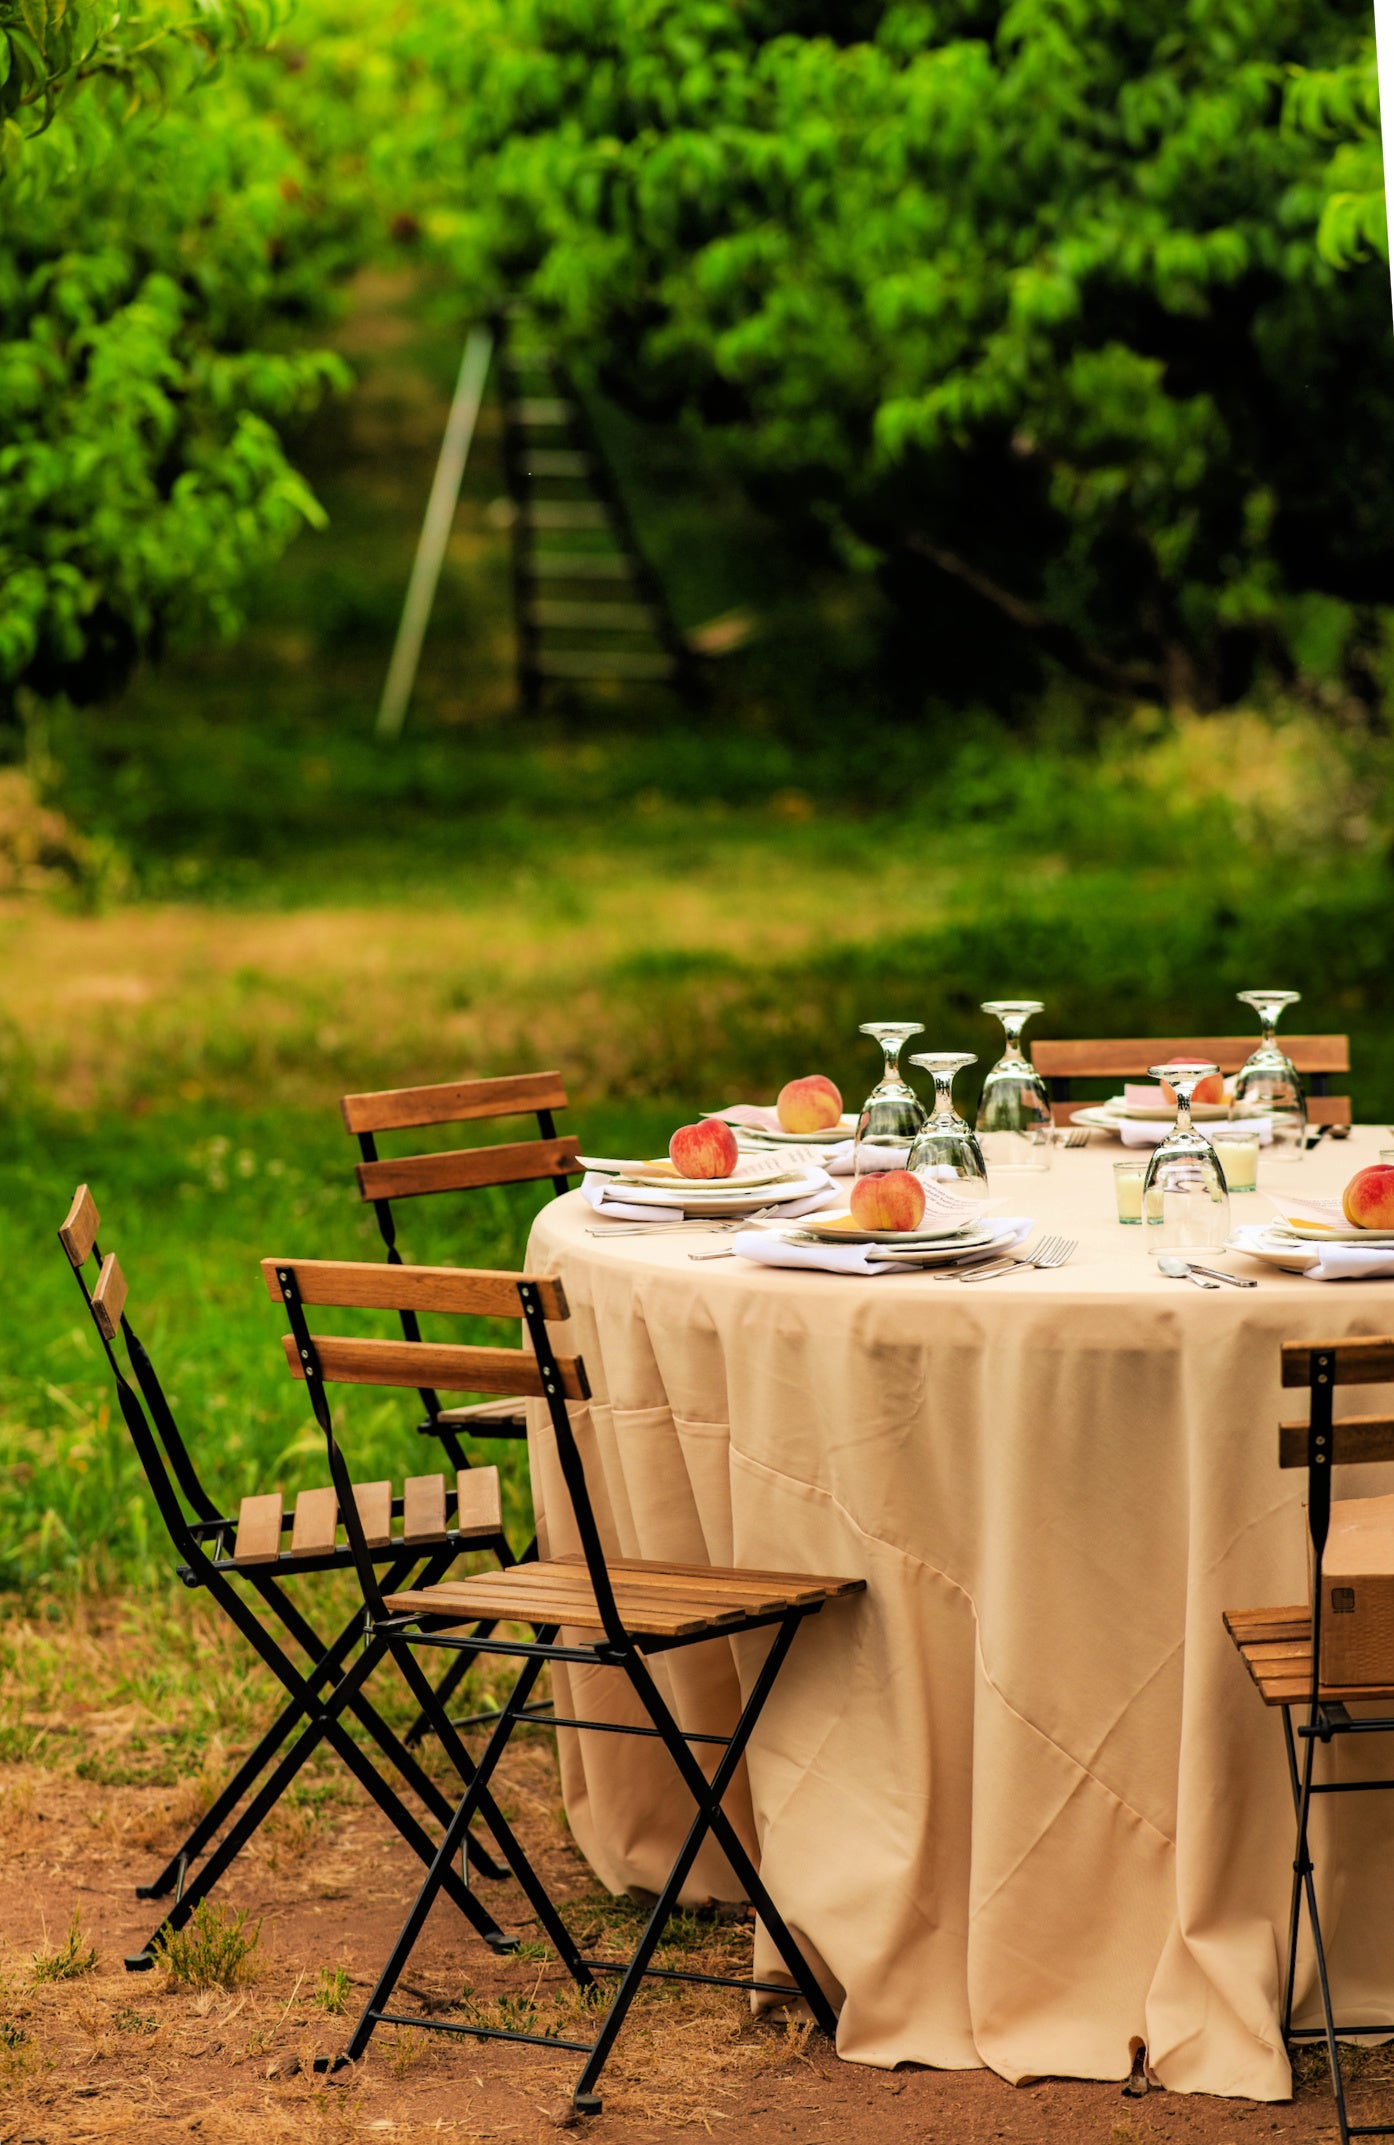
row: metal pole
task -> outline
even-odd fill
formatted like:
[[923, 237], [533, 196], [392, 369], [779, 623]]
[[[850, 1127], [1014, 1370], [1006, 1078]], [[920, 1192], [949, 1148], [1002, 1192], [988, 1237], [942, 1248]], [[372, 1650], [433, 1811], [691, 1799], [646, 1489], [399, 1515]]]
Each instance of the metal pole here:
[[425, 634], [454, 517], [462, 479], [479, 412], [493, 348], [493, 333], [487, 326], [475, 326], [468, 335], [374, 731], [380, 740], [391, 741], [400, 735], [415, 680]]

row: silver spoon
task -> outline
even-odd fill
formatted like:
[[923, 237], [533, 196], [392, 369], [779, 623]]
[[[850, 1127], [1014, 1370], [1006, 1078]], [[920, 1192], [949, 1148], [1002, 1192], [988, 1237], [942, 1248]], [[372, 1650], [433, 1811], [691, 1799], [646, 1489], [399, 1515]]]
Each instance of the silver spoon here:
[[1169, 1255], [1164, 1255], [1158, 1258], [1158, 1269], [1164, 1275], [1171, 1278], [1185, 1278], [1201, 1288], [1214, 1290], [1219, 1288], [1219, 1282], [1205, 1278], [1194, 1270], [1181, 1258]]

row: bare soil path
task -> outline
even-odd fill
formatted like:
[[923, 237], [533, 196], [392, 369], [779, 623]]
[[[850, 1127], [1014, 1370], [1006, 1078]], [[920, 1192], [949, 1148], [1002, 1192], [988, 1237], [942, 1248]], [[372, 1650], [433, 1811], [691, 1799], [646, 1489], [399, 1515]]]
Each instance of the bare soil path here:
[[[32, 1767], [0, 1768], [0, 2145], [89, 2145], [89, 2141], [205, 2139], [236, 2145], [303, 2138], [341, 2145], [552, 2141], [567, 2124], [571, 2063], [535, 2049], [382, 2029], [362, 2066], [329, 2082], [313, 2074], [313, 2056], [337, 2049], [400, 1920], [417, 1868], [371, 1810], [336, 1785], [277, 1816], [225, 1885], [229, 1902], [263, 1924], [246, 1983], [227, 1989], [177, 1987], [164, 1971], [128, 1976], [119, 1962], [148, 1933], [153, 1911], [132, 1894], [189, 1816], [190, 1791], [99, 1785]], [[1014, 2089], [988, 2072], [880, 2071], [838, 2061], [828, 2045], [801, 2028], [751, 2021], [742, 1999], [720, 1990], [642, 1998], [604, 2081], [605, 2114], [573, 2131], [593, 2145], [666, 2145], [707, 2134], [737, 2145], [987, 2145], [987, 2141], [1095, 2145], [1243, 2145], [1261, 2139], [1313, 2145], [1336, 2138], [1324, 2076], [1315, 2076], [1289, 2105], [1262, 2105], [1156, 2092], [1131, 2100], [1115, 2085], [1049, 2079]], [[560, 1977], [536, 1947], [513, 1961], [496, 1960], [441, 1910], [409, 1973], [412, 2004], [481, 2011], [539, 2028], [576, 2017]], [[622, 1952], [636, 1916], [597, 1891], [566, 1837], [549, 1753], [540, 1744], [512, 1759], [507, 1805], [538, 1864], [591, 1938]], [[75, 1908], [98, 1963], [72, 1979], [36, 1981], [32, 1954], [60, 1948]], [[689, 1958], [739, 1961], [744, 1929], [689, 1920], [681, 1937]], [[1360, 2120], [1394, 2110], [1394, 2070], [1377, 2056], [1358, 2081]], [[492, 1909], [525, 1940], [533, 1934], [512, 1886], [488, 1887]], [[338, 1969], [343, 2014], [324, 2008]]]

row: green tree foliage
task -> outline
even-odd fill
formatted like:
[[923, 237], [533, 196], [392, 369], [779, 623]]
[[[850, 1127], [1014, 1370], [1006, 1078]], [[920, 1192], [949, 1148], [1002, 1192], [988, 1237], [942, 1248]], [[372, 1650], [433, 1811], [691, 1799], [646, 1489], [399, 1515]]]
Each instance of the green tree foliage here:
[[282, 447], [281, 431], [348, 376], [338, 359], [305, 347], [308, 327], [324, 314], [334, 279], [355, 260], [359, 199], [328, 203], [314, 154], [292, 119], [302, 55], [224, 51], [271, 27], [271, 13], [143, 10], [128, 16], [31, 0], [0, 0], [0, 50], [9, 50], [10, 141], [27, 129], [0, 192], [0, 699], [18, 686], [94, 700], [119, 686], [140, 651], [157, 648], [168, 633], [234, 628], [247, 579], [320, 512]]
[[697, 421], [718, 434], [765, 501], [882, 576], [905, 618], [909, 660], [940, 689], [1028, 682], [1042, 652], [1111, 685], [1210, 700], [1243, 688], [1260, 665], [1362, 677], [1373, 693], [1379, 608], [1393, 599], [1388, 531], [1394, 523], [1394, 361], [1386, 273], [1373, 258], [1343, 274], [1336, 264], [1383, 243], [1370, 196], [1378, 149], [1364, 0], [804, 0], [474, 0], [461, 34], [429, 51], [447, 86], [446, 114], [419, 152], [445, 191], [432, 228], [477, 303], [524, 291], [576, 351], [598, 353], [606, 386], [639, 410]]

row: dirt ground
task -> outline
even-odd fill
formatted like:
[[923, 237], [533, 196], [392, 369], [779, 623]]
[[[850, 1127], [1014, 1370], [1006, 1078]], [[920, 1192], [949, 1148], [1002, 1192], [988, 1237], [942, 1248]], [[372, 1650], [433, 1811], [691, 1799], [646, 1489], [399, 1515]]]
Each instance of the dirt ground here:
[[[313, 2056], [337, 2051], [399, 1922], [418, 1868], [375, 1811], [335, 1778], [276, 1816], [224, 1883], [228, 1903], [262, 1924], [245, 1982], [230, 1988], [181, 1988], [165, 1970], [127, 1975], [120, 1960], [149, 1933], [155, 1911], [132, 1894], [190, 1817], [189, 1790], [98, 1785], [29, 1766], [0, 1769], [0, 2145], [88, 2145], [89, 2140], [210, 2138], [227, 2145], [298, 2138], [353, 2145], [384, 2137], [409, 2145], [442, 2138], [546, 2145], [568, 2127], [573, 2060], [543, 2050], [382, 2028], [360, 2067], [328, 2080], [313, 2073]], [[1265, 2137], [1308, 2145], [1336, 2138], [1323, 2072], [1300, 2086], [1292, 2104], [1259, 2105], [1156, 2092], [1126, 2098], [1117, 2085], [1051, 2079], [1013, 2088], [987, 2072], [881, 2071], [843, 2062], [808, 2028], [754, 2021], [736, 1993], [668, 1988], [637, 2003], [603, 2082], [605, 2113], [573, 2128], [592, 2145], [655, 2145], [706, 2133], [742, 2145], [888, 2145], [1097, 2140], [1099, 2145], [1235, 2145]], [[406, 1979], [412, 2008], [470, 2006], [500, 2021], [575, 2031], [576, 2011], [563, 1977], [535, 1943], [511, 1960], [498, 1960], [440, 1907]], [[598, 1892], [566, 1839], [550, 1754], [539, 1738], [509, 1760], [505, 1804], [576, 1928], [618, 1956], [637, 1925], [635, 1910]], [[740, 1967], [749, 1947], [745, 1928], [688, 1919], [681, 1937], [687, 1963]], [[97, 1963], [69, 1978], [38, 1980], [33, 1956], [60, 1952], [75, 1908]], [[1356, 2121], [1394, 2114], [1394, 2064], [1373, 2056], [1355, 2084]], [[526, 1941], [534, 1935], [515, 1886], [481, 1887], [499, 1921]]]

